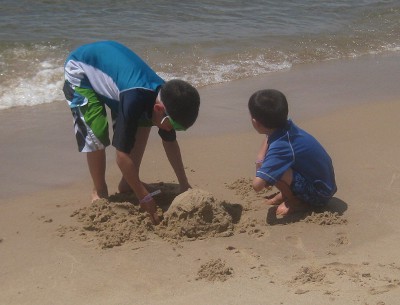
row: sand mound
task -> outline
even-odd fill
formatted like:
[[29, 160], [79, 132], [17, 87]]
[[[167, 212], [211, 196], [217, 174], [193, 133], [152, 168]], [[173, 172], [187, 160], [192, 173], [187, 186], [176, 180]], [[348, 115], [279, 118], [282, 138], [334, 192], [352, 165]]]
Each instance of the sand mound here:
[[[61, 237], [70, 232], [77, 232], [83, 238], [91, 242], [96, 241], [101, 248], [110, 248], [121, 245], [129, 241], [144, 241], [154, 237], [154, 233], [165, 240], [172, 241], [203, 239], [211, 237], [221, 237], [233, 235], [234, 224], [240, 220], [241, 206], [217, 201], [210, 193], [197, 189], [192, 189], [177, 196], [163, 216], [163, 221], [158, 226], [154, 226], [145, 212], [141, 210], [139, 206], [128, 202], [111, 202], [105, 199], [98, 200], [88, 206], [74, 211], [70, 216], [77, 219], [79, 226], [60, 226], [57, 234]], [[160, 217], [163, 211], [159, 209]]]
[[294, 283], [306, 284], [307, 283], [317, 283], [322, 282], [325, 278], [326, 274], [319, 268], [308, 266], [304, 266], [300, 268], [297, 273], [293, 278], [291, 282]]
[[161, 237], [165, 239], [182, 240], [202, 239], [214, 236], [229, 236], [233, 235], [233, 222], [232, 217], [224, 207], [225, 202], [220, 202], [215, 199], [212, 194], [206, 191], [198, 189], [191, 189], [176, 197], [167, 211], [164, 215], [164, 219], [157, 229], [156, 233]]
[[[149, 239], [149, 233], [155, 230], [149, 219], [145, 214], [139, 211], [139, 207], [128, 202], [122, 203], [111, 203], [105, 199], [101, 199], [96, 201], [89, 206], [77, 210], [72, 213], [70, 217], [77, 217], [78, 221], [82, 224], [80, 235], [87, 239], [92, 240], [94, 236], [101, 248], [110, 248], [121, 245], [127, 241], [143, 241]], [[76, 231], [77, 227], [60, 227], [59, 233], [64, 234], [68, 231]]]
[[[165, 204], [163, 208], [168, 209], [164, 213], [160, 207], [158, 211], [163, 220], [157, 227], [152, 224], [146, 212], [142, 211], [138, 205], [131, 202], [111, 202], [105, 199], [95, 201], [91, 205], [74, 211], [71, 216], [77, 219], [79, 226], [60, 226], [58, 232], [61, 237], [70, 232], [77, 232], [83, 238], [91, 242], [96, 241], [101, 248], [110, 248], [121, 245], [128, 241], [144, 241], [158, 236], [165, 240], [172, 242], [185, 241], [215, 237], [228, 237], [237, 233], [241, 234], [245, 233], [258, 238], [265, 236], [268, 232], [264, 223], [248, 215], [243, 215], [243, 206], [239, 204], [233, 204], [216, 200], [212, 194], [200, 189], [191, 189], [179, 195], [164, 188], [162, 194], [157, 201], [166, 203], [176, 196], [170, 205]], [[322, 213], [313, 213], [303, 220], [306, 222], [322, 225], [333, 225], [344, 224], [348, 221], [336, 212], [326, 211]], [[234, 183], [236, 188], [245, 185], [246, 194], [249, 190], [247, 180], [239, 180]], [[116, 195], [109, 200], [124, 200], [135, 201], [131, 198], [120, 197]]]
[[226, 262], [219, 258], [217, 259], [213, 259], [206, 263], [202, 265], [201, 266], [198, 272], [198, 276], [196, 280], [205, 279], [208, 281], [226, 281], [228, 278], [233, 276], [233, 268], [226, 266]]
[[320, 213], [312, 212], [311, 215], [307, 216], [304, 220], [304, 222], [309, 223], [314, 223], [320, 225], [337, 225], [346, 224], [347, 222], [348, 221], [336, 212], [324, 211], [326, 212]]

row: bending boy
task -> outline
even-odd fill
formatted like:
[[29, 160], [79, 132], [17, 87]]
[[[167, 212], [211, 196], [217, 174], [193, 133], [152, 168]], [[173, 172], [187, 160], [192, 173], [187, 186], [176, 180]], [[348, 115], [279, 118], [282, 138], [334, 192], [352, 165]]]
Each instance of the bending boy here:
[[92, 194], [92, 201], [109, 196], [105, 179], [106, 165], [105, 148], [110, 145], [106, 105], [111, 109], [114, 131], [112, 144], [116, 149], [116, 161], [122, 173], [122, 177], [118, 187], [120, 192], [134, 191], [142, 207], [148, 212], [153, 223], [159, 222], [156, 212], [156, 204], [139, 177], [139, 169], [152, 125], [157, 126], [168, 159], [178, 179], [182, 192], [191, 187], [186, 176], [178, 144], [176, 140], [176, 131], [185, 130], [194, 124], [198, 115], [200, 100], [197, 90], [186, 82], [179, 80], [164, 81], [141, 59], [132, 51], [120, 43], [109, 41], [103, 41], [80, 46], [69, 55], [65, 63], [65, 82], [63, 90], [73, 115], [76, 138], [79, 151], [87, 153], [87, 162], [94, 186]]
[[253, 126], [258, 133], [267, 135], [257, 156], [256, 167], [256, 176], [253, 181], [253, 188], [257, 192], [268, 186], [275, 186], [280, 192], [274, 198], [267, 200], [267, 204], [278, 205], [276, 214], [282, 216], [314, 206], [320, 207], [325, 205], [337, 190], [332, 162], [330, 157], [320, 143], [312, 136], [298, 127], [288, 117], [288, 105], [285, 95], [279, 91], [270, 89], [257, 91], [250, 98], [248, 104]]

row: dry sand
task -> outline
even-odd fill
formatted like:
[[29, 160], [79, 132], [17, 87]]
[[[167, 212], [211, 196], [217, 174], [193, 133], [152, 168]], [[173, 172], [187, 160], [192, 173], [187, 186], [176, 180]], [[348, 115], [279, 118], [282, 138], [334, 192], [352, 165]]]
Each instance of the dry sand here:
[[[296, 123], [317, 137], [333, 157], [339, 190], [325, 210], [303, 213], [281, 219], [274, 218], [274, 208], [263, 204], [263, 198], [276, 192], [273, 188], [257, 195], [249, 186], [254, 170], [254, 158], [263, 137], [250, 130], [196, 138], [184, 137], [180, 142], [186, 168], [193, 190], [179, 196], [176, 180], [158, 142], [150, 142], [142, 166], [146, 169], [141, 178], [153, 188], [163, 190], [157, 197], [163, 221], [158, 227], [153, 226], [138, 207], [136, 198], [132, 195], [114, 195], [90, 205], [87, 176], [69, 185], [2, 200], [0, 207], [0, 304], [116, 304], [305, 304], [357, 304], [380, 305], [398, 304], [400, 297], [400, 225], [398, 219], [400, 212], [400, 149], [399, 98], [353, 106]], [[111, 192], [114, 192], [120, 175], [115, 165], [109, 165], [108, 179]]]

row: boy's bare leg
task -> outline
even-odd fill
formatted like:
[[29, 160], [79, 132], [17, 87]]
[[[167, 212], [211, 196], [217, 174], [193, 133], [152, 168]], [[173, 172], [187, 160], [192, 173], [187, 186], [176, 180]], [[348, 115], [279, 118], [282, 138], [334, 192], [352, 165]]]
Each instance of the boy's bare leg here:
[[283, 196], [281, 192], [278, 192], [276, 195], [271, 198], [264, 200], [265, 204], [270, 205], [278, 205], [284, 201], [284, 200]]
[[298, 198], [294, 196], [289, 187], [285, 182], [280, 182], [279, 188], [284, 197], [284, 201], [279, 205], [276, 211], [276, 215], [283, 216], [296, 212], [298, 212], [306, 209], [307, 206], [299, 199]]
[[[147, 143], [151, 129], [151, 127], [139, 127], [136, 133], [136, 137], [135, 144], [131, 152], [130, 151], [130, 156], [134, 163], [138, 168], [138, 173], [140, 168], [140, 167], [144, 153]], [[132, 192], [131, 188], [124, 178], [125, 177], [122, 177], [119, 183], [118, 188], [119, 192], [122, 193]]]
[[296, 212], [302, 211], [307, 209], [307, 205], [295, 196], [290, 189], [290, 185], [292, 181], [293, 172], [290, 168], [283, 176], [281, 181], [277, 182], [275, 186], [277, 187], [280, 192], [282, 196], [283, 201], [278, 207], [276, 211], [276, 216], [284, 216]]
[[92, 194], [92, 202], [98, 199], [108, 197], [108, 190], [107, 185], [105, 180], [106, 162], [106, 158], [105, 149], [87, 153], [87, 161], [89, 169], [93, 182], [94, 186]]

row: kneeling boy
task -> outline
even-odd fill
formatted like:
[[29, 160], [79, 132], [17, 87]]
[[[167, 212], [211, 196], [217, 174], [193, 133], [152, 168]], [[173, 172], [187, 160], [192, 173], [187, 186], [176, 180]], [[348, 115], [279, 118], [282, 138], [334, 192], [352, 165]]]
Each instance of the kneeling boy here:
[[275, 213], [282, 216], [311, 207], [320, 207], [326, 205], [337, 190], [332, 160], [320, 143], [312, 136], [297, 126], [288, 117], [288, 104], [284, 94], [276, 90], [269, 89], [255, 92], [250, 98], [248, 104], [253, 126], [258, 133], [267, 135], [257, 156], [256, 167], [256, 176], [253, 181], [253, 188], [257, 192], [268, 186], [275, 186], [280, 192], [266, 203], [273, 205], [279, 205]]

